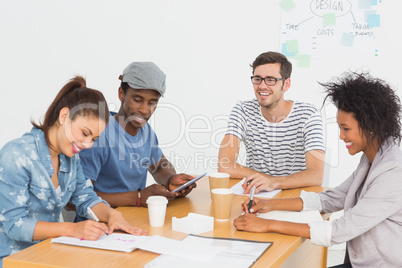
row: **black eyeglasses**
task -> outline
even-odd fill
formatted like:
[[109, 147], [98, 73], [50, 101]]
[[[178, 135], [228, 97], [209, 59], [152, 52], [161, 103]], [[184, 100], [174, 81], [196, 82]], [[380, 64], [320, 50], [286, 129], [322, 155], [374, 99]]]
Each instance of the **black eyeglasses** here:
[[265, 84], [269, 86], [274, 86], [277, 82], [278, 81], [282, 80], [286, 80], [286, 78], [277, 78], [269, 77], [263, 78], [259, 76], [251, 76], [251, 80], [253, 84], [260, 85], [264, 79]]

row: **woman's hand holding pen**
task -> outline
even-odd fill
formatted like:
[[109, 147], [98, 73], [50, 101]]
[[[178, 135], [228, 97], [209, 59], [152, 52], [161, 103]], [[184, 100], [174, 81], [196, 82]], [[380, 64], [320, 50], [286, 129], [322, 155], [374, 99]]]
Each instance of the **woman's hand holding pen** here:
[[256, 232], [270, 232], [270, 227], [269, 225], [270, 221], [262, 218], [256, 217], [260, 212], [268, 212], [274, 210], [272, 204], [271, 199], [267, 200], [260, 200], [253, 198], [253, 203], [249, 212], [249, 204], [251, 200], [248, 199], [242, 203], [242, 209], [245, 213], [234, 220], [233, 224], [236, 229], [245, 231]]
[[257, 215], [260, 213], [268, 212], [274, 210], [271, 204], [270, 199], [266, 200], [261, 200], [254, 198], [253, 201], [250, 211], [249, 208], [250, 199], [245, 200], [242, 204], [242, 210], [244, 213], [248, 213], [252, 214]]
[[92, 220], [87, 220], [81, 222], [75, 223], [71, 223], [72, 228], [68, 229], [67, 232], [68, 230], [67, 236], [81, 238], [79, 239], [90, 240], [95, 240], [99, 239], [99, 237], [105, 234], [109, 231], [108, 227], [103, 223]]
[[273, 177], [272, 177], [268, 175], [264, 175], [257, 173], [246, 178], [244, 184], [243, 182], [242, 186], [244, 190], [244, 194], [249, 194], [253, 186], [256, 186], [255, 194], [261, 191], [262, 190], [267, 191], [271, 191], [276, 189], [274, 185]]

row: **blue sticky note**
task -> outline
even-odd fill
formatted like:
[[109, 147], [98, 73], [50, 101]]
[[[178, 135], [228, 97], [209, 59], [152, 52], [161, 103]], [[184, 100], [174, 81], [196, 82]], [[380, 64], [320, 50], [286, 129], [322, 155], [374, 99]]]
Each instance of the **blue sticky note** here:
[[290, 41], [286, 41], [286, 49], [288, 53], [298, 53], [299, 49], [298, 41], [296, 40], [288, 40]]
[[354, 39], [354, 35], [352, 34], [347, 33], [343, 33], [341, 41], [341, 45], [349, 47], [353, 47]]
[[373, 6], [377, 6], [377, 0], [371, 0], [371, 5]]
[[359, 0], [358, 3], [358, 8], [361, 9], [370, 9], [371, 7], [371, 0]]
[[367, 22], [369, 27], [380, 27], [380, 15], [376, 14], [371, 14], [367, 16]]
[[309, 68], [311, 64], [311, 56], [309, 55], [303, 54], [299, 54], [298, 59], [298, 61], [297, 62], [299, 67]]
[[377, 14], [375, 10], [368, 10], [364, 11], [364, 22], [367, 23], [368, 23], [368, 17], [369, 15], [373, 15]]
[[280, 2], [280, 6], [286, 11], [289, 11], [296, 7], [295, 2], [294, 4], [293, 0], [283, 0]]
[[336, 18], [335, 13], [327, 13], [329, 14], [324, 14], [323, 17], [323, 23], [324, 27], [333, 26], [337, 25], [336, 24]]

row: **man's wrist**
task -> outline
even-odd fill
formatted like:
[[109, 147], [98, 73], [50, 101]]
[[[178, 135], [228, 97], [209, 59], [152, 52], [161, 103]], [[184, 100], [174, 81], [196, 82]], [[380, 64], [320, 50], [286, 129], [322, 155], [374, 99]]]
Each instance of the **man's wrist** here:
[[173, 174], [167, 179], [166, 183], [165, 188], [170, 191], [169, 185], [170, 187], [170, 182], [173, 176], [175, 176], [175, 174]]
[[269, 179], [272, 181], [272, 185], [274, 189], [283, 189], [283, 180], [284, 179], [273, 176], [269, 176]]

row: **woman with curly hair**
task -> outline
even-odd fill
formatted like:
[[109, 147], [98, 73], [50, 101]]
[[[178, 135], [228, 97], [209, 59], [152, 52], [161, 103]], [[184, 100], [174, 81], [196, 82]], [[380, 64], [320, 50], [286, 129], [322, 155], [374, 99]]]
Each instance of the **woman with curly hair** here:
[[[243, 209], [246, 213], [235, 220], [234, 225], [239, 230], [258, 232], [272, 232], [300, 236], [311, 239], [314, 244], [328, 247], [335, 244], [346, 242], [347, 248], [345, 259], [345, 264], [338, 267], [402, 267], [402, 255], [400, 249], [402, 241], [402, 153], [399, 146], [401, 139], [401, 104], [398, 97], [388, 84], [367, 74], [349, 73], [338, 81], [324, 84], [327, 94], [325, 100], [329, 97], [337, 108], [337, 120], [340, 130], [340, 139], [344, 141], [349, 154], [353, 155], [363, 151], [359, 165], [350, 177], [339, 186], [335, 188], [322, 193], [302, 192], [299, 198], [285, 199], [255, 200], [249, 212], [248, 207], [249, 199], [243, 203]], [[256, 217], [259, 212], [266, 212], [274, 210], [305, 211], [310, 210], [318, 210], [324, 213], [331, 213], [344, 209], [344, 216], [333, 221], [313, 222], [306, 224], [269, 220]]]

